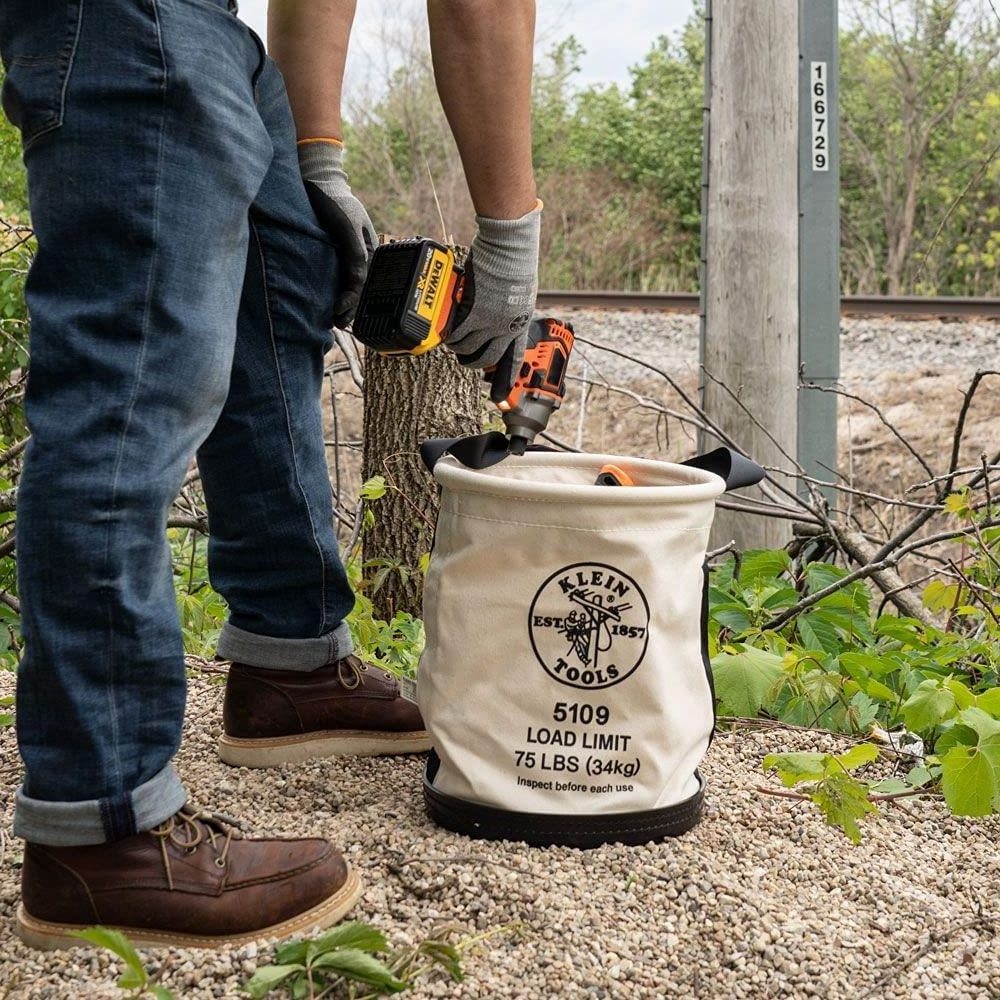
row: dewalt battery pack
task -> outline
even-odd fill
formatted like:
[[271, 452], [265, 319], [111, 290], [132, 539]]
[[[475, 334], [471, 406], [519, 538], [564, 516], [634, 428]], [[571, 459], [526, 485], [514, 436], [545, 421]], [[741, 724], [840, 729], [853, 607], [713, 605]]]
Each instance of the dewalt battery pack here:
[[374, 250], [353, 326], [353, 335], [368, 347], [385, 354], [422, 354], [438, 345], [447, 334], [456, 305], [461, 296], [462, 272], [456, 263], [454, 252], [448, 247], [427, 237], [395, 241], [381, 245]]

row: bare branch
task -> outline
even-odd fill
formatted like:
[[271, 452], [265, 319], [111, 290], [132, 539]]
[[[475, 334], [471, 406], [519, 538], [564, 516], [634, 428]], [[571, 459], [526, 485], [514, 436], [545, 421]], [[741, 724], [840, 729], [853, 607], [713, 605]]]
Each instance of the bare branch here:
[[358, 389], [362, 391], [364, 380], [356, 344], [349, 332], [335, 327], [333, 333], [335, 341], [345, 358], [351, 377]]
[[832, 393], [843, 398], [851, 399], [873, 411], [882, 423], [915, 459], [932, 479], [935, 474], [923, 457], [916, 450], [911, 444], [885, 416], [879, 407], [867, 400], [857, 395], [835, 386], [824, 386], [811, 383], [803, 383], [801, 387], [809, 390]]

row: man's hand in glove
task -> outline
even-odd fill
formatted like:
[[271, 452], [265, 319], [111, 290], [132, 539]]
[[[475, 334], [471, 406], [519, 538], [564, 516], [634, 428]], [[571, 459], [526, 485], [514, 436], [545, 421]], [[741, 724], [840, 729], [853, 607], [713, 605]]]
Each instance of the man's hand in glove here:
[[447, 342], [463, 366], [486, 368], [497, 366], [491, 394], [494, 400], [506, 398], [525, 350], [527, 330], [537, 295], [540, 224], [542, 205], [539, 201], [532, 211], [518, 219], [504, 220], [476, 216], [478, 227], [465, 267], [465, 282], [461, 301], [457, 308], [454, 326]]
[[342, 329], [353, 318], [367, 273], [369, 256], [377, 242], [374, 227], [363, 205], [352, 192], [343, 168], [343, 145], [333, 139], [305, 139], [299, 141], [298, 150], [300, 169], [310, 201], [321, 224], [335, 242], [340, 258], [340, 289], [335, 305], [334, 323]]

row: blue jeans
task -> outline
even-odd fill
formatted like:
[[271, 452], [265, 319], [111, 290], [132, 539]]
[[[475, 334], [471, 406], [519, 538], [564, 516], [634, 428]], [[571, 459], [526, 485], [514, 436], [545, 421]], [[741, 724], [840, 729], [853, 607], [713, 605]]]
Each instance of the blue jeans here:
[[165, 527], [167, 512], [196, 450], [209, 510], [211, 579], [231, 609], [219, 653], [258, 666], [311, 669], [351, 652], [344, 618], [353, 602], [336, 544], [321, 422], [320, 395], [337, 281], [337, 251], [315, 218], [299, 176], [293, 124], [283, 81], [252, 32], [219, 0], [1, 0], [0, 49], [7, 69], [3, 109], [21, 131], [38, 252], [26, 284], [32, 334], [26, 412], [32, 434], [18, 491], [17, 544], [25, 651], [18, 679], [17, 732], [26, 775], [17, 795], [15, 833], [29, 840], [60, 846], [120, 839], [160, 823], [184, 803], [187, 794], [170, 764], [179, 743], [185, 702], [185, 671]]

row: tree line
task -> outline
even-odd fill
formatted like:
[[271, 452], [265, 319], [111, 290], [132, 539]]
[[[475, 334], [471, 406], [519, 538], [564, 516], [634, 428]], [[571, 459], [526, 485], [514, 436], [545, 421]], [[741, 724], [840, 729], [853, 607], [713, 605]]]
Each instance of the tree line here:
[[[844, 293], [998, 295], [1000, 289], [1000, 20], [983, 0], [860, 0], [842, 7], [840, 58], [842, 285]], [[696, 290], [698, 282], [705, 55], [704, 21], [696, 9], [678, 37], [659, 37], [640, 63], [630, 68], [628, 85], [577, 85], [582, 48], [572, 36], [554, 46], [536, 68], [533, 106], [534, 156], [541, 197], [545, 203], [541, 274], [542, 287], [641, 290]], [[354, 102], [349, 115], [349, 171], [380, 229], [395, 235], [442, 234], [467, 242], [471, 215], [457, 153], [436, 99], [429, 57], [413, 31], [385, 40], [387, 63], [400, 66], [382, 82], [382, 95]]]

